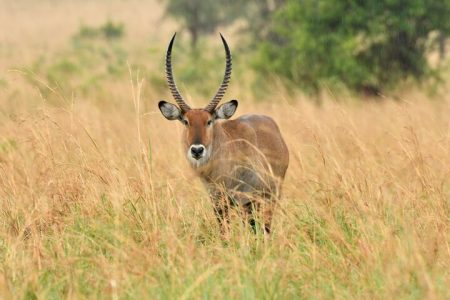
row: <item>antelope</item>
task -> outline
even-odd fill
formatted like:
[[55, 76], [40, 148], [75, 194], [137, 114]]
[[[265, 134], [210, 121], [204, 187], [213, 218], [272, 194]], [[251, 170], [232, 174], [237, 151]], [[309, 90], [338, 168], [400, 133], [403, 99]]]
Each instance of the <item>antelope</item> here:
[[217, 218], [222, 228], [229, 222], [229, 207], [239, 207], [238, 211], [242, 211], [252, 227], [256, 232], [254, 213], [260, 213], [264, 222], [264, 233], [270, 233], [270, 227], [274, 205], [279, 196], [289, 162], [289, 152], [278, 127], [273, 119], [264, 115], [249, 114], [230, 120], [237, 108], [238, 100], [232, 100], [218, 106], [226, 91], [231, 77], [232, 61], [230, 49], [224, 37], [220, 34], [226, 56], [226, 64], [224, 78], [219, 88], [209, 104], [204, 108], [191, 108], [184, 100], [176, 86], [172, 70], [171, 56], [176, 32], [170, 41], [165, 58], [166, 77], [170, 91], [177, 105], [162, 100], [157, 104], [164, 117], [169, 120], [178, 120], [184, 125], [183, 136], [183, 147], [189, 162], [208, 190], [211, 197]]

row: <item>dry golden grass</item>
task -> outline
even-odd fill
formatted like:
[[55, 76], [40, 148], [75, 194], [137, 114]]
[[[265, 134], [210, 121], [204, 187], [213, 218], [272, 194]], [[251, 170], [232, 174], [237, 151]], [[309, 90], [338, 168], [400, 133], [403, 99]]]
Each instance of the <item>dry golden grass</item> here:
[[[159, 113], [156, 104], [161, 96], [147, 81], [136, 80], [136, 70], [122, 82], [108, 82], [101, 100], [92, 95], [63, 97], [57, 89], [49, 93], [58, 101], [48, 102], [21, 72], [2, 69], [0, 74], [8, 83], [0, 92], [0, 298], [60, 298], [160, 298], [164, 299], [233, 298], [259, 299], [286, 298], [444, 299], [450, 297], [449, 207], [450, 193], [450, 95], [431, 100], [416, 90], [404, 95], [401, 100], [386, 99], [379, 102], [335, 102], [329, 96], [320, 107], [302, 96], [294, 97], [275, 87], [272, 102], [258, 102], [234, 80], [228, 94], [241, 100], [237, 115], [253, 112], [267, 114], [277, 120], [290, 150], [291, 161], [284, 187], [284, 195], [274, 216], [273, 232], [268, 242], [235, 221], [230, 242], [222, 241], [207, 194], [189, 169], [179, 143], [182, 126], [165, 120]], [[21, 57], [14, 55], [14, 67]]]

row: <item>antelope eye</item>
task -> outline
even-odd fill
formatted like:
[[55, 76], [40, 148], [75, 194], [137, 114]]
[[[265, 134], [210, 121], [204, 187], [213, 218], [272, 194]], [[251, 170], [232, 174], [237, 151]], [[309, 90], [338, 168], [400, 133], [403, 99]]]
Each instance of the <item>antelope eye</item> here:
[[207, 125], [207, 126], [211, 126], [212, 124], [212, 120], [208, 120]]
[[187, 120], [185, 119], [183, 119], [182, 122], [185, 126], [188, 126], [189, 124]]

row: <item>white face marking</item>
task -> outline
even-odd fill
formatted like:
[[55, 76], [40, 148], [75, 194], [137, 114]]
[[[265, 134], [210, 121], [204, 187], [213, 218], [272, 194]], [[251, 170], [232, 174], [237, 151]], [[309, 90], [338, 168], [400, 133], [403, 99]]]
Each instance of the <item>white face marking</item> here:
[[[198, 168], [207, 163], [210, 157], [211, 153], [211, 151], [210, 147], [205, 147], [204, 145], [200, 144], [192, 144], [188, 149], [187, 154], [187, 158], [190, 163], [194, 168]], [[199, 158], [195, 158], [193, 155], [192, 150], [193, 146], [194, 148], [203, 147], [204, 149], [202, 154], [201, 154]]]

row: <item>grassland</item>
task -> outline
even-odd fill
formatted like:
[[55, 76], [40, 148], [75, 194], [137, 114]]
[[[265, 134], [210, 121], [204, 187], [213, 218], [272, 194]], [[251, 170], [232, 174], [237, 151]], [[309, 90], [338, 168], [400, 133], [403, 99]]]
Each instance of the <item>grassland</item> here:
[[[157, 111], [156, 102], [169, 94], [158, 82], [163, 75], [162, 59], [166, 42], [175, 25], [163, 18], [159, 1], [64, 2], [0, 1], [0, 68], [0, 298], [37, 299], [84, 298], [127, 299], [197, 299], [201, 298], [246, 299], [444, 299], [450, 297], [449, 203], [450, 196], [450, 93], [447, 85], [434, 99], [414, 88], [395, 99], [368, 102], [325, 96], [320, 106], [304, 96], [288, 93], [274, 84], [267, 101], [261, 101], [242, 79], [250, 76], [239, 65], [227, 96], [241, 100], [237, 115], [252, 112], [268, 114], [277, 120], [290, 149], [291, 161], [284, 187], [284, 195], [275, 214], [272, 234], [267, 242], [236, 221], [227, 244], [221, 239], [210, 202], [200, 182], [190, 171], [179, 142], [182, 126], [168, 122]], [[96, 41], [88, 44], [115, 61], [119, 52], [119, 69], [102, 68], [109, 62], [96, 54], [88, 55], [73, 42], [81, 25], [97, 27], [110, 18], [125, 23], [125, 38], [112, 44]], [[179, 83], [191, 103], [201, 105], [208, 100], [196, 87]], [[189, 63], [180, 53], [176, 70]], [[222, 52], [219, 40], [209, 48]], [[217, 79], [221, 76], [223, 60], [218, 62]], [[219, 80], [207, 85], [213, 92]], [[86, 55], [91, 64], [81, 64]]]

